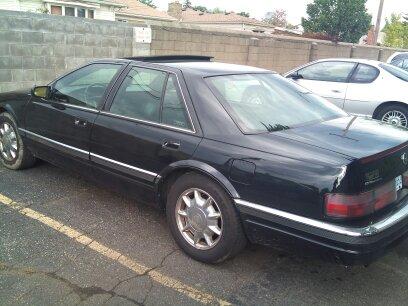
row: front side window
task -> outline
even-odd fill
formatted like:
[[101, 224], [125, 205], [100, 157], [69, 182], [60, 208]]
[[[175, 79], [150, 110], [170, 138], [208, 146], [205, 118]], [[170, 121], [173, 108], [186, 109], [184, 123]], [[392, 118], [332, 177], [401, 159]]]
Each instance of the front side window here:
[[356, 63], [348, 62], [332, 62], [328, 61], [326, 62], [320, 62], [301, 69], [298, 72], [299, 77], [303, 79], [333, 82], [346, 82], [352, 71]]
[[363, 64], [359, 64], [356, 70], [353, 75], [351, 82], [356, 83], [370, 83], [374, 81], [378, 76], [380, 71], [376, 68], [368, 65]]
[[160, 110], [164, 85], [167, 77], [166, 73], [161, 71], [136, 67], [130, 71], [121, 85], [114, 99], [110, 112], [114, 114], [125, 116], [137, 119], [160, 123]]
[[344, 116], [347, 116], [347, 114], [329, 102], [280, 76], [275, 74], [241, 74], [235, 75], [220, 76], [205, 78], [208, 84], [218, 99], [243, 132], [248, 133], [271, 132], [288, 129], [310, 123], [323, 121]]
[[122, 65], [114, 64], [91, 64], [75, 71], [60, 79], [54, 84], [52, 92], [53, 98], [58, 101], [69, 104], [96, 109], [102, 101], [103, 96], [109, 84], [120, 69]]

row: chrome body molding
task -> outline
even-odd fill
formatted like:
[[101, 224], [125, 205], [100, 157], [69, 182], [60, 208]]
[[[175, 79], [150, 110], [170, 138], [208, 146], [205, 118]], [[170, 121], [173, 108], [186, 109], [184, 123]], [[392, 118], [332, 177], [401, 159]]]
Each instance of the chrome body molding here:
[[256, 212], [260, 212], [266, 219], [269, 216], [283, 220], [287, 220], [318, 229], [350, 237], [363, 237], [372, 236], [381, 232], [397, 224], [407, 218], [408, 218], [408, 199], [405, 199], [401, 208], [377, 222], [365, 227], [353, 227], [343, 226], [322, 221], [308, 218], [272, 208], [238, 199], [234, 199], [234, 200], [241, 212], [251, 214], [253, 211], [257, 216]]
[[[97, 109], [96, 109], [85, 107], [80, 106], [66, 103], [60, 102], [54, 102], [57, 104], [62, 105], [68, 108], [79, 109], [77, 110], [82, 110], [93, 113], [98, 113], [101, 112]], [[45, 100], [44, 99], [44, 103], [39, 102], [35, 101], [31, 102], [34, 104], [41, 105], [47, 104], [50, 105], [50, 103]]]
[[25, 133], [27, 138], [31, 139], [38, 142], [49, 146], [60, 151], [73, 154], [74, 155], [85, 159], [89, 159], [89, 151], [83, 150], [51, 139], [40, 135], [21, 128], [18, 130], [24, 133]]
[[92, 161], [98, 164], [103, 165], [121, 172], [127, 173], [127, 174], [141, 178], [150, 182], [154, 182], [155, 179], [161, 177], [156, 173], [152, 172], [123, 163], [97, 154], [74, 147], [65, 144], [48, 138], [29, 131], [21, 128], [19, 128], [19, 132], [25, 133], [26, 137], [33, 140], [38, 142], [49, 146], [57, 150], [74, 155], [75, 156]]
[[103, 115], [114, 117], [131, 121], [138, 123], [142, 123], [145, 124], [164, 128], [192, 134], [195, 134], [195, 131], [189, 129], [185, 129], [172, 126], [160, 123], [144, 120], [116, 114], [106, 111], [101, 111], [100, 114]]
[[139, 168], [111, 159], [105, 157], [91, 152], [90, 155], [90, 159], [94, 162], [114, 169], [118, 171], [126, 173], [135, 176], [139, 177], [148, 181], [152, 182], [158, 177], [157, 173], [152, 172]]

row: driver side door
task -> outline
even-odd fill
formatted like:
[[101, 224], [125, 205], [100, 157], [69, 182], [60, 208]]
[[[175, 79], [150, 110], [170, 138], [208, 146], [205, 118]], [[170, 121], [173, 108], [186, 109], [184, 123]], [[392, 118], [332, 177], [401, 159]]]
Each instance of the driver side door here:
[[25, 132], [29, 147], [39, 157], [54, 163], [66, 166], [67, 161], [72, 161], [67, 165], [74, 170], [76, 166], [81, 171], [81, 164], [89, 162], [89, 139], [93, 123], [100, 109], [111, 86], [123, 67], [123, 64], [111, 63], [94, 63], [78, 69], [54, 81], [50, 87], [50, 97], [47, 99], [32, 97], [26, 108], [25, 117]]

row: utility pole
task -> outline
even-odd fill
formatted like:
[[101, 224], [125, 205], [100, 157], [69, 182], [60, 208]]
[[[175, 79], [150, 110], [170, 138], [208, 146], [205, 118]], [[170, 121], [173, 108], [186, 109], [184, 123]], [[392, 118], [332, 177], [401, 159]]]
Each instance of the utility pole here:
[[376, 45], [377, 44], [380, 31], [381, 24], [382, 18], [383, 8], [384, 4], [384, 0], [380, 0], [379, 8], [378, 11], [376, 24], [375, 28], [374, 39], [374, 45]]

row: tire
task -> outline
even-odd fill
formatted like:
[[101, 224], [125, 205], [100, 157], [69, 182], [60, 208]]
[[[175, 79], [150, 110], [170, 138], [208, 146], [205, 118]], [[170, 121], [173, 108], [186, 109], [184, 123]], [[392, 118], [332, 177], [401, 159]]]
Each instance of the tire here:
[[[406, 128], [408, 128], [408, 106], [396, 105], [391, 105], [383, 108], [379, 111], [376, 117], [378, 120], [392, 124], [402, 126]], [[396, 124], [399, 122], [401, 124]]]
[[[178, 178], [171, 187], [167, 196], [166, 213], [169, 226], [173, 236], [179, 247], [188, 255], [194, 259], [206, 263], [218, 263], [233, 257], [245, 248], [247, 240], [243, 230], [240, 218], [231, 198], [219, 185], [210, 179], [202, 175], [195, 173], [187, 173]], [[202, 233], [206, 233], [196, 245], [194, 242], [194, 237], [199, 237], [201, 233], [194, 235], [192, 231], [196, 232], [197, 228], [205, 228]], [[188, 209], [183, 195], [187, 196], [191, 206]], [[196, 197], [203, 206], [194, 204]], [[208, 228], [215, 228], [216, 231], [221, 230], [219, 235]], [[190, 229], [182, 233], [182, 227], [190, 227]], [[181, 209], [186, 216], [178, 215]], [[206, 209], [203, 201], [208, 204]], [[204, 216], [209, 212], [208, 219]], [[212, 247], [208, 241], [213, 242]], [[198, 192], [199, 196], [197, 197], [195, 192]], [[220, 214], [220, 217], [213, 217]], [[212, 237], [207, 240], [208, 236]]]
[[[17, 125], [13, 117], [8, 113], [5, 112], [0, 114], [0, 160], [3, 166], [9, 169], [14, 170], [19, 170], [29, 168], [33, 166], [36, 162], [36, 158], [32, 154], [26, 147], [18, 131]], [[7, 154], [5, 150], [5, 145], [9, 146], [11, 142], [13, 146], [12, 151], [6, 151], [10, 153]], [[3, 138], [6, 134], [7, 139]], [[10, 129], [12, 130], [10, 133]], [[14, 148], [16, 145], [16, 149]]]

